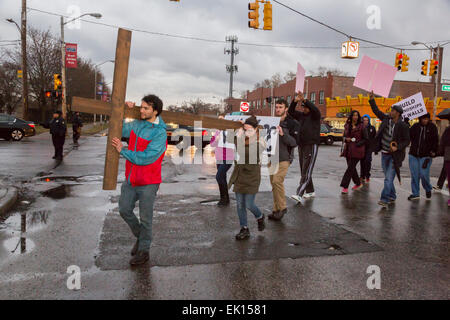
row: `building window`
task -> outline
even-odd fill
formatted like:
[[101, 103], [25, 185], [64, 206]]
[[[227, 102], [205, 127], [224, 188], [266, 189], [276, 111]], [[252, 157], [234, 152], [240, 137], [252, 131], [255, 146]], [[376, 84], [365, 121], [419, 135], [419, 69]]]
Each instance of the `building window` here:
[[314, 103], [316, 102], [316, 94], [317, 93], [313, 92], [309, 95], [311, 95], [310, 100], [313, 104]]
[[305, 93], [304, 95], [304, 99], [308, 99], [308, 93]]
[[287, 99], [288, 104], [292, 103], [291, 102], [291, 96], [288, 96]]
[[321, 105], [325, 104], [324, 103], [325, 98], [324, 91], [320, 91], [319, 96], [319, 104]]

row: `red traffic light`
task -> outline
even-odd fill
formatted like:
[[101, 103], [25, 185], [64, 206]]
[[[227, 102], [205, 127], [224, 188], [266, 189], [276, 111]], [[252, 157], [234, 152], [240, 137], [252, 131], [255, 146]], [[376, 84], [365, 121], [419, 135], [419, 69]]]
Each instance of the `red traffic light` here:
[[51, 91], [45, 91], [45, 96], [46, 98], [50, 98], [51, 96]]
[[438, 65], [439, 63], [436, 59], [434, 62], [434, 65]]
[[398, 58], [401, 59], [403, 58], [403, 55], [401, 54], [399, 54]]

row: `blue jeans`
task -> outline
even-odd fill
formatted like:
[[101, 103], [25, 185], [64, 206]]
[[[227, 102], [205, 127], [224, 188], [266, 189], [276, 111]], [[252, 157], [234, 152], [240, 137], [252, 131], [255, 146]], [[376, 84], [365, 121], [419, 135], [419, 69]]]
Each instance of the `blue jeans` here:
[[[416, 196], [420, 196], [420, 186], [419, 182], [422, 181], [422, 185], [426, 192], [432, 192], [432, 186], [430, 182], [430, 171], [432, 160], [430, 157], [416, 157], [410, 154], [409, 157], [409, 165], [411, 173], [411, 181], [412, 195]], [[429, 162], [426, 169], [423, 169], [422, 167], [427, 158]]]
[[384, 182], [384, 187], [382, 191], [381, 197], [381, 201], [388, 202], [391, 200], [396, 200], [396, 192], [394, 184], [394, 180], [396, 175], [395, 171], [393, 158], [392, 155], [382, 153], [382, 166], [385, 177]]
[[255, 205], [254, 201], [255, 201], [256, 194], [247, 194], [235, 193], [236, 197], [237, 210], [239, 218], [241, 228], [243, 227], [247, 227], [247, 209], [249, 209], [254, 215], [256, 219], [260, 219], [262, 216], [262, 214], [259, 208]]
[[228, 184], [227, 183], [227, 171], [231, 168], [232, 164], [228, 164], [224, 163], [222, 164], [217, 164], [217, 169], [216, 180], [219, 185], [223, 184], [224, 185]]
[[[144, 186], [139, 186], [133, 187], [129, 182], [125, 181], [121, 187], [121, 195], [119, 201], [119, 211], [121, 216], [130, 228], [133, 234], [139, 241], [138, 251], [149, 251], [152, 238], [152, 228], [153, 208], [157, 192], [159, 188], [159, 184], [152, 184]], [[133, 212], [136, 201], [139, 201], [139, 220]]]

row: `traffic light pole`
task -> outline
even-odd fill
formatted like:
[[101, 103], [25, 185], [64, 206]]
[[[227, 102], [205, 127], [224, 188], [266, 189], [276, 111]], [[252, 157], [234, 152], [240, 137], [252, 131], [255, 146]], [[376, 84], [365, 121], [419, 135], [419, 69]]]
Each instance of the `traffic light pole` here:
[[22, 0], [21, 25], [21, 38], [22, 60], [22, 84], [23, 84], [22, 88], [23, 110], [23, 119], [28, 121], [28, 109], [29, 105], [28, 96], [28, 85], [27, 64], [26, 41], [26, 36], [27, 30], [26, 25], [27, 21], [26, 4], [26, 0]]
[[440, 58], [441, 48], [439, 43], [438, 45], [435, 49], [435, 55], [436, 59], [439, 63], [438, 68], [439, 68], [437, 73], [434, 77], [435, 86], [434, 97], [433, 117], [433, 120], [436, 124], [437, 118], [437, 101], [439, 89], [440, 79], [440, 73], [439, 73], [442, 67], [442, 63], [440, 62]]
[[227, 53], [231, 55], [231, 64], [227, 67], [227, 71], [230, 72], [229, 96], [231, 98], [232, 98], [233, 92], [233, 75], [237, 70], [237, 66], [234, 65], [234, 56], [239, 53], [239, 50], [234, 48], [235, 43], [239, 40], [236, 36], [231, 36], [226, 38], [226, 42], [231, 42], [231, 50], [225, 50], [225, 53]]
[[64, 31], [64, 17], [62, 16], [60, 17], [61, 25], [61, 66], [62, 96], [62, 115], [64, 119], [67, 119], [67, 115], [66, 96], [66, 82], [65, 61], [65, 52]]

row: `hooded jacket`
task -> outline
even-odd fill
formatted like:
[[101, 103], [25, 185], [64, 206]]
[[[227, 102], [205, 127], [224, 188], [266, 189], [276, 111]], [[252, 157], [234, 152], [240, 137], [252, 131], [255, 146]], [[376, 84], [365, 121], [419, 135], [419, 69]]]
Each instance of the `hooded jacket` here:
[[311, 110], [307, 115], [303, 112], [295, 110], [297, 103], [294, 99], [289, 108], [288, 112], [294, 119], [298, 121], [300, 126], [299, 130], [299, 134], [297, 138], [297, 142], [300, 147], [306, 145], [320, 144], [320, 137], [321, 115], [320, 110], [310, 101], [305, 99], [302, 104]]
[[376, 128], [370, 124], [371, 120], [371, 118], [369, 115], [365, 115], [362, 117], [367, 117], [369, 120], [368, 126], [366, 127], [368, 136], [367, 138], [366, 145], [366, 153], [371, 152], [373, 152], [376, 148], [377, 147], [376, 140]]
[[122, 132], [122, 137], [129, 137], [128, 149], [123, 148], [120, 153], [126, 160], [126, 167], [125, 176], [128, 182], [133, 186], [142, 186], [152, 184], [159, 184], [162, 182], [161, 173], [161, 166], [167, 147], [167, 140], [166, 125], [161, 117], [158, 117], [154, 123], [142, 120], [136, 120], [128, 123], [124, 122]]
[[426, 126], [421, 126], [420, 122], [413, 125], [410, 129], [410, 133], [411, 145], [410, 149], [409, 154], [416, 157], [432, 157], [431, 153], [437, 154], [438, 150], [439, 137], [437, 127], [433, 123], [429, 122]]

